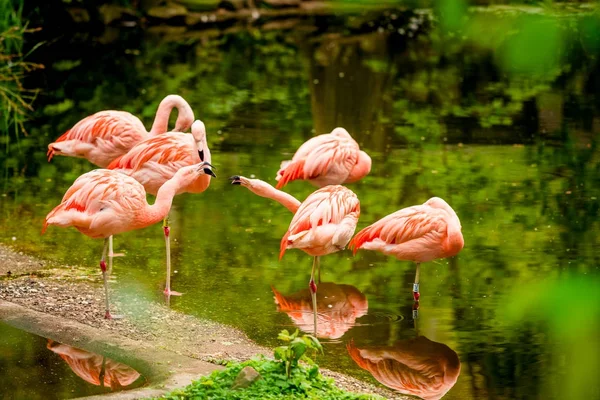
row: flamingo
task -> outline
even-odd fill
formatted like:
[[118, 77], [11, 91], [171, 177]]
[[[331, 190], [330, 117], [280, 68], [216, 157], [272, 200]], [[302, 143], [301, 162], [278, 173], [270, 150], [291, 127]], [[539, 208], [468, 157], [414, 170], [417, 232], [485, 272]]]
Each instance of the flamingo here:
[[[164, 183], [173, 177], [180, 168], [202, 162], [211, 162], [211, 154], [207, 145], [205, 124], [197, 119], [191, 126], [192, 135], [178, 132], [170, 132], [145, 139], [132, 148], [128, 153], [112, 161], [107, 168], [121, 172], [132, 177], [143, 185], [147, 193], [156, 195]], [[179, 188], [175, 194], [188, 193], [201, 193], [208, 188], [211, 178], [209, 174], [199, 176]], [[171, 290], [170, 285], [170, 228], [168, 222], [168, 214], [166, 214], [163, 223], [163, 229], [166, 246], [167, 272], [167, 280], [164, 293], [168, 296], [182, 294]]]
[[104, 238], [104, 245], [100, 265], [103, 276], [105, 293], [106, 319], [112, 319], [109, 306], [107, 272], [105, 262], [109, 236], [116, 234], [146, 227], [164, 219], [170, 209], [173, 198], [182, 188], [197, 180], [198, 176], [206, 174], [215, 176], [208, 161], [182, 168], [158, 190], [155, 203], [150, 206], [146, 200], [146, 192], [141, 184], [131, 177], [112, 170], [98, 169], [81, 175], [67, 191], [61, 203], [47, 215], [42, 231], [42, 235], [49, 225], [64, 227], [73, 226], [82, 233], [92, 238]]
[[[319, 284], [318, 298], [319, 310], [319, 323], [318, 338], [338, 339], [356, 324], [356, 319], [365, 315], [368, 310], [368, 302], [366, 296], [358, 289], [351, 285], [323, 282]], [[272, 286], [271, 288], [275, 297], [278, 311], [286, 313], [301, 330], [309, 333], [312, 322], [305, 311], [311, 310], [311, 294], [307, 288], [288, 296], [284, 296]]]
[[347, 345], [347, 349], [351, 357], [359, 366], [372, 374], [375, 379], [384, 385], [405, 394], [414, 395], [426, 400], [437, 400], [443, 397], [455, 384], [460, 374], [461, 366], [459, 358], [456, 352], [444, 344], [432, 341], [422, 335], [412, 339], [401, 341], [392, 346], [357, 348], [352, 340]]
[[330, 254], [344, 249], [354, 233], [360, 213], [360, 203], [355, 193], [345, 187], [338, 185], [326, 186], [313, 192], [301, 203], [292, 196], [276, 189], [264, 181], [246, 178], [242, 176], [234, 176], [230, 178], [233, 184], [241, 185], [247, 188], [257, 195], [275, 200], [294, 213], [290, 226], [281, 241], [279, 259], [281, 260], [287, 249], [297, 248], [314, 257], [309, 286], [311, 292], [313, 307], [314, 335], [317, 336], [317, 286], [314, 280], [315, 269], [319, 268], [320, 256]]
[[282, 162], [276, 178], [278, 182], [276, 188], [281, 190], [289, 181], [300, 180], [307, 180], [312, 184], [318, 187], [329, 185], [336, 185], [355, 182], [361, 179], [369, 173], [371, 168], [371, 159], [367, 153], [361, 151], [357, 143], [344, 128], [338, 127], [328, 134], [324, 134], [311, 138], [300, 146], [291, 160]]
[[169, 117], [173, 108], [177, 108], [178, 114], [174, 131], [183, 131], [189, 129], [194, 119], [193, 111], [187, 102], [181, 97], [177, 95], [168, 95], [160, 103], [151, 129], [148, 133], [142, 122], [136, 117], [128, 112], [123, 111], [107, 110], [98, 112], [81, 120], [54, 142], [49, 144], [47, 154], [49, 163], [55, 155], [60, 155], [83, 158], [102, 168], [106, 168], [111, 161], [126, 153], [135, 145], [149, 136], [165, 133], [167, 130]]
[[126, 365], [100, 355], [96, 354], [48, 339], [47, 348], [61, 357], [78, 377], [96, 386], [109, 387], [113, 390], [120, 390], [134, 383], [140, 377], [140, 373]]
[[376, 250], [395, 257], [400, 260], [408, 260], [416, 263], [416, 272], [413, 293], [414, 299], [417, 303], [420, 297], [419, 288], [420, 263], [431, 261], [435, 259], [455, 256], [461, 251], [464, 245], [460, 221], [454, 210], [442, 198], [432, 197], [423, 204], [404, 208], [389, 215], [362, 230], [350, 241], [349, 246], [355, 255], [359, 249]]

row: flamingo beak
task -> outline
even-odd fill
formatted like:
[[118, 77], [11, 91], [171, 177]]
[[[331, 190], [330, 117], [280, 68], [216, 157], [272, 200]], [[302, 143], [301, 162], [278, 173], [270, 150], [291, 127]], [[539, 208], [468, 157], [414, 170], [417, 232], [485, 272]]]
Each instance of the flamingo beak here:
[[232, 181], [231, 184], [236, 185], [241, 185], [241, 183], [240, 176], [234, 175], [236, 176], [231, 176], [229, 179]]
[[216, 174], [213, 172], [212, 168], [214, 168], [210, 163], [206, 162], [202, 162], [200, 165], [200, 168], [203, 169], [203, 172], [208, 175], [212, 176], [216, 178]]

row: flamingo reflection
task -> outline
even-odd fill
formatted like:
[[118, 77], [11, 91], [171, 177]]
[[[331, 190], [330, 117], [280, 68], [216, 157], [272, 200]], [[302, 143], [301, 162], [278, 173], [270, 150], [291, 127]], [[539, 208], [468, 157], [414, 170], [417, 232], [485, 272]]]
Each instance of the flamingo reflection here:
[[370, 372], [377, 381], [404, 394], [414, 395], [426, 400], [434, 400], [442, 398], [455, 384], [460, 373], [461, 366], [457, 353], [444, 344], [432, 341], [422, 335], [412, 339], [401, 341], [393, 346], [357, 348], [352, 340], [347, 346], [348, 351], [353, 360], [362, 368]]
[[[364, 294], [355, 287], [350, 285], [325, 282], [319, 284], [319, 290], [317, 294], [317, 317], [318, 321], [316, 335], [320, 338], [337, 339], [355, 325], [356, 319], [366, 314], [368, 310], [368, 302]], [[304, 289], [289, 296], [285, 296], [272, 287], [275, 298], [275, 302], [278, 306], [278, 311], [287, 313], [297, 327], [307, 333], [313, 333], [314, 324], [312, 311], [311, 294], [309, 289]]]
[[63, 344], [48, 339], [47, 348], [61, 357], [66, 362], [76, 375], [95, 386], [110, 387], [112, 391], [121, 390], [135, 382], [141, 376], [138, 372], [128, 366], [104, 357], [104, 356], [92, 353]]

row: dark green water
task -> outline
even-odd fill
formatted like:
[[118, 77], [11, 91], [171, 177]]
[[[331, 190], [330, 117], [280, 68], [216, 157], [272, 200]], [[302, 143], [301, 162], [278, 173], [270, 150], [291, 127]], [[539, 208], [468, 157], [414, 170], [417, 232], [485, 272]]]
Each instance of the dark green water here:
[[[146, 380], [132, 368], [95, 354], [76, 349], [14, 328], [4, 323], [0, 323], [0, 399], [62, 399], [110, 393], [114, 391], [135, 388], [144, 384]], [[99, 378], [103, 374], [106, 386], [102, 387]]]
[[[456, 211], [462, 223], [465, 248], [456, 258], [425, 263], [421, 271], [421, 297], [418, 331], [411, 319], [414, 265], [370, 252], [342, 252], [322, 258], [322, 287], [332, 291], [326, 303], [336, 310], [335, 300], [351, 292], [359, 300], [357, 309], [344, 308], [345, 321], [332, 326], [334, 339], [325, 340], [325, 355], [318, 360], [321, 365], [372, 380], [349, 356], [345, 345], [352, 339], [357, 347], [386, 346], [421, 335], [454, 349], [461, 361], [461, 374], [445, 399], [598, 398], [598, 358], [584, 355], [600, 354], [597, 294], [599, 254], [600, 160], [598, 137], [600, 131], [599, 68], [593, 47], [586, 47], [585, 27], [573, 32], [559, 24], [565, 42], [557, 72], [535, 78], [513, 75], [502, 67], [502, 46], [512, 48], [500, 39], [500, 51], [485, 46], [473, 39], [449, 36], [428, 28], [428, 19], [419, 14], [388, 12], [349, 17], [337, 16], [302, 19], [290, 30], [259, 31], [251, 29], [229, 34], [190, 31], [166, 34], [111, 28], [89, 41], [75, 35], [64, 58], [42, 51], [40, 57], [51, 61], [42, 81], [48, 88], [28, 137], [12, 144], [5, 163], [6, 179], [0, 203], [0, 240], [32, 254], [68, 264], [97, 265], [102, 245], [72, 230], [52, 228], [44, 237], [39, 234], [44, 218], [76, 177], [92, 168], [85, 161], [61, 158], [45, 163], [45, 145], [86, 115], [102, 109], [125, 109], [140, 115], [148, 127], [158, 102], [168, 93], [178, 93], [189, 101], [197, 116], [205, 122], [218, 176], [204, 194], [177, 196], [172, 212], [173, 288], [186, 294], [170, 304], [176, 310], [237, 326], [260, 344], [275, 346], [277, 331], [295, 328], [292, 317], [277, 310], [271, 285], [287, 297], [306, 289], [312, 260], [300, 251], [290, 251], [278, 262], [279, 242], [292, 216], [281, 206], [230, 184], [226, 177], [240, 173], [272, 182], [281, 160], [288, 159], [305, 139], [343, 125], [373, 158], [372, 173], [359, 183], [349, 185], [362, 202], [359, 229], [398, 209], [423, 202], [434, 195], [444, 198]], [[114, 248], [127, 254], [114, 262], [118, 282], [111, 289], [124, 293], [132, 291], [161, 303], [164, 283], [164, 244], [160, 225], [116, 237]], [[308, 183], [294, 182], [284, 189], [301, 200], [314, 190]]]

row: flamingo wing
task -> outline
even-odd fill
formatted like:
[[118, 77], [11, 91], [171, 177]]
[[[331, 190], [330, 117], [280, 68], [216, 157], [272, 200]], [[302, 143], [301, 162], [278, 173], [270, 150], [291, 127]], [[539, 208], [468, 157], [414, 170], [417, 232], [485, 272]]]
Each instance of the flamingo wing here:
[[[94, 230], [98, 229], [104, 232], [111, 232], [105, 236], [128, 230], [128, 223], [139, 209], [146, 205], [146, 195], [142, 185], [129, 176], [114, 171], [103, 169], [99, 169], [87, 173], [79, 177], [63, 198], [62, 202], [47, 215], [42, 234], [46, 229], [48, 225], [73, 226], [86, 230]], [[104, 235], [104, 233], [90, 232], [90, 236]]]
[[[288, 247], [298, 241], [296, 245], [300, 248], [314, 244], [325, 245], [328, 241], [330, 246], [344, 247], [354, 231], [360, 212], [360, 204], [358, 198], [351, 190], [339, 185], [335, 185], [322, 188], [314, 192], [300, 205], [291, 222], [288, 230], [281, 240], [280, 259]], [[336, 242], [336, 237], [347, 236], [347, 230], [351, 230], [350, 236], [343, 244], [344, 238]]]
[[62, 135], [54, 142], [49, 144], [47, 154], [49, 162], [57, 154], [87, 158], [95, 164], [104, 167], [113, 159], [125, 153], [137, 143], [145, 138], [147, 134], [145, 127], [139, 119], [128, 112], [108, 110], [99, 112], [83, 119]]
[[339, 183], [343, 182], [347, 177], [358, 159], [359, 146], [351, 137], [347, 137], [330, 134], [324, 134], [310, 139], [301, 146], [295, 154], [291, 161], [282, 163], [282, 167], [278, 173], [278, 182], [276, 188], [280, 189], [291, 181], [299, 179], [313, 179], [330, 174], [335, 174]]
[[139, 143], [126, 154], [114, 160], [109, 164], [108, 169], [132, 170], [135, 171], [143, 167], [146, 163], [155, 162], [164, 165], [172, 164], [191, 165], [200, 160], [193, 157], [193, 142], [190, 135], [174, 132], [171, 132], [158, 136], [151, 137]]
[[442, 234], [447, 231], [446, 213], [442, 210], [435, 209], [424, 205], [420, 205], [402, 209], [385, 217], [360, 231], [350, 242], [349, 246], [353, 251], [354, 255], [364, 245], [378, 239], [386, 245], [399, 245], [423, 238], [428, 235], [437, 233]]

